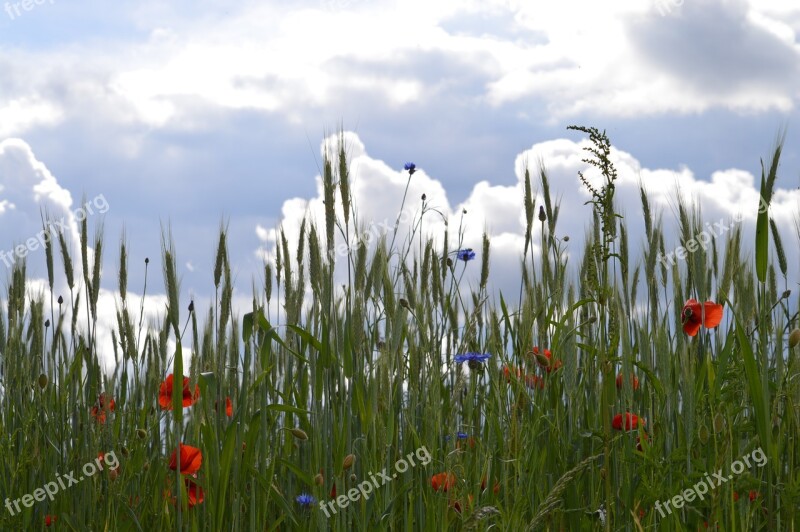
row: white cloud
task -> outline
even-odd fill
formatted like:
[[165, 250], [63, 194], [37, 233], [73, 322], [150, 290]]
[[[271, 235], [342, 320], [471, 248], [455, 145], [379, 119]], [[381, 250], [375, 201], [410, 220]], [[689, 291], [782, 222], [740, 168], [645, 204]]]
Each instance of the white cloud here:
[[22, 96], [17, 98], [4, 101], [0, 98], [0, 139], [15, 135], [19, 135], [36, 126], [48, 126], [58, 123], [63, 117], [63, 112], [58, 104], [39, 97]]
[[[8, 64], [9, 88], [0, 99], [0, 136], [19, 135], [35, 126], [52, 126], [85, 111], [86, 97], [109, 118], [126, 124], [134, 120], [151, 127], [206, 128], [203, 118], [192, 112], [199, 103], [226, 109], [251, 109], [281, 114], [295, 123], [308, 113], [369, 91], [386, 105], [399, 108], [435, 95], [445, 97], [458, 87], [463, 90], [465, 70], [472, 94], [493, 106], [519, 105], [531, 101], [542, 102], [551, 121], [581, 113], [628, 117], [670, 112], [691, 113], [717, 108], [761, 112], [772, 109], [784, 111], [795, 108], [800, 80], [800, 46], [795, 35], [800, 25], [800, 9], [778, 2], [758, 3], [754, 0], [696, 0], [678, 5], [665, 16], [659, 15], [657, 2], [621, 1], [610, 4], [574, 0], [548, 4], [498, 0], [477, 2], [359, 2], [333, 8], [323, 2], [303, 9], [274, 3], [231, 6], [228, 17], [180, 22], [160, 19], [157, 26], [144, 16], [138, 23], [150, 29], [146, 40], [124, 46], [75, 45], [55, 56], [31, 51], [22, 58], [0, 52]], [[466, 15], [492, 20], [491, 32], [472, 34], [458, 30], [457, 21]], [[424, 61], [433, 54], [460, 65], [455, 72], [435, 72]], [[342, 71], [346, 64], [361, 64], [363, 68]], [[121, 148], [136, 153], [136, 147], [122, 142]]]
[[[445, 191], [438, 180], [419, 170], [411, 177], [407, 204], [417, 214], [420, 194], [426, 192], [430, 205], [435, 205], [449, 218], [450, 248], [455, 249], [459, 227], [464, 230], [463, 246], [480, 252], [482, 231], [487, 229], [491, 239], [490, 293], [517, 294], [520, 280], [519, 270], [525, 229], [523, 203], [524, 161], [529, 161], [534, 190], [540, 190], [536, 198], [537, 211], [542, 202], [536, 161], [543, 161], [550, 180], [551, 197], [561, 205], [556, 231], [558, 237], [571, 236], [566, 248], [569, 254], [580, 254], [591, 214], [591, 206], [584, 204], [590, 196], [579, 182], [578, 171], [583, 171], [589, 180], [598, 185], [599, 174], [580, 160], [588, 156], [582, 149], [588, 142], [558, 139], [535, 144], [518, 155], [515, 165], [518, 182], [512, 186], [492, 186], [485, 182], [477, 183], [464, 203], [451, 208]], [[703, 217], [705, 221], [729, 220], [741, 213], [745, 224], [745, 247], [749, 247], [758, 203], [757, 184], [753, 175], [741, 169], [730, 169], [713, 172], [711, 181], [699, 180], [688, 167], [677, 170], [643, 168], [634, 155], [612, 148], [612, 159], [619, 174], [614, 195], [628, 232], [633, 261], [641, 260], [640, 244], [644, 239], [639, 188], [640, 179], [648, 192], [651, 208], [668, 215], [664, 218], [667, 251], [678, 245], [676, 217], [671, 215], [678, 191], [688, 200], [702, 206]], [[363, 221], [382, 228], [384, 222], [393, 228], [408, 175], [370, 157], [362, 147], [350, 164], [360, 170], [354, 174], [353, 196]], [[791, 229], [800, 207], [800, 190], [777, 188], [770, 212], [782, 231], [790, 265], [799, 263], [797, 248], [787, 243], [798, 238]], [[307, 215], [317, 222], [320, 234], [324, 236], [324, 216], [322, 187], [319, 183], [317, 196], [308, 200], [297, 198], [284, 202], [282, 222], [292, 250], [296, 244], [300, 220]], [[425, 226], [441, 247], [444, 226], [426, 214]], [[476, 289], [480, 265], [480, 257], [468, 266], [464, 281]], [[404, 223], [398, 235], [398, 243], [405, 243], [410, 223]], [[262, 256], [274, 256], [274, 247], [264, 240], [269, 247], [258, 250]], [[541, 241], [539, 223], [535, 219], [533, 243]], [[340, 256], [336, 261], [340, 265], [345, 262]], [[411, 252], [419, 246], [416, 239]], [[578, 266], [572, 261], [573, 274]], [[794, 271], [789, 275], [800, 276], [800, 272]], [[340, 276], [345, 271], [336, 266]], [[341, 209], [337, 194], [337, 209]]]

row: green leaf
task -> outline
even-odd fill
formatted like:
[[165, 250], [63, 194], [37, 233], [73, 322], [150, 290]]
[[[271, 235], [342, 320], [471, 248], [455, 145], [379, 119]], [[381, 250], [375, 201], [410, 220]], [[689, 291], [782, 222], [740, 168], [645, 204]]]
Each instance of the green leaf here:
[[[759, 209], [756, 226], [755, 257], [756, 263], [756, 271], [759, 282], [764, 283], [766, 278], [768, 263], [769, 232], [768, 213], [768, 209], [764, 209], [763, 212]], [[764, 200], [765, 179], [762, 173], [761, 193], [760, 197]]]
[[216, 516], [217, 520], [217, 530], [224, 530], [223, 524], [226, 513], [226, 508], [228, 505], [226, 498], [226, 493], [228, 486], [228, 479], [230, 475], [234, 452], [235, 448], [237, 424], [232, 423], [228, 427], [225, 434], [225, 441], [219, 467], [219, 474], [217, 506], [217, 512]]
[[254, 314], [255, 313], [251, 312], [244, 315], [242, 319], [243, 335], [243, 339], [246, 344], [251, 338], [254, 326]]
[[761, 382], [761, 379], [752, 348], [746, 335], [745, 327], [742, 326], [738, 316], [734, 313], [736, 324], [735, 328], [741, 352], [745, 370], [745, 374], [748, 387], [753, 404], [754, 415], [756, 428], [762, 446], [765, 447], [765, 452], [771, 454], [770, 438], [771, 434], [769, 428], [770, 417], [768, 408], [764, 398], [764, 393]]

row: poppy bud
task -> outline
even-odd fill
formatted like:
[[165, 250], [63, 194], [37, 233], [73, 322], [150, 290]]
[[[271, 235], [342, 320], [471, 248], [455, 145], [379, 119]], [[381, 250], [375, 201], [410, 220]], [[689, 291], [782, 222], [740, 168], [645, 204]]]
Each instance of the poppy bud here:
[[357, 481], [357, 476], [355, 474], [351, 474], [350, 477], [350, 481], [354, 483]]
[[145, 259], [145, 263], [146, 265], [149, 264], [149, 258], [146, 257]]
[[721, 413], [717, 413], [714, 418], [713, 423], [714, 431], [717, 433], [721, 433], [724, 428], [724, 418]]
[[791, 290], [786, 289], [782, 294], [781, 299], [787, 299], [789, 298], [791, 294]]
[[137, 429], [136, 433], [140, 440], [141, 439], [145, 439], [147, 435], [147, 432], [143, 429], [139, 428], [141, 429]]
[[63, 297], [61, 296], [59, 296], [57, 301], [59, 305], [63, 304]]
[[40, 388], [43, 389], [47, 386], [48, 382], [48, 376], [44, 374], [40, 374], [38, 378], [38, 383]]
[[45, 327], [48, 328], [49, 328], [50, 324], [50, 320], [48, 318], [45, 322]]
[[569, 236], [564, 236], [562, 240], [565, 242], [569, 242], [570, 238]]
[[314, 483], [318, 486], [319, 486], [323, 485], [324, 481], [324, 478], [321, 472], [314, 477]]
[[698, 436], [701, 443], [705, 445], [708, 441], [710, 434], [708, 429], [705, 425], [701, 425], [698, 431]]
[[795, 347], [799, 344], [800, 344], [800, 329], [796, 328], [790, 333], [789, 338], [789, 348], [791, 349]]
[[451, 258], [448, 257], [446, 260], [446, 263], [447, 267], [452, 267], [453, 263]]
[[148, 471], [150, 467], [150, 465], [149, 461], [147, 461], [143, 464], [142, 468], [144, 471]]
[[399, 303], [401, 306], [407, 309], [411, 309], [407, 300], [403, 298], [400, 298]]
[[189, 312], [193, 312], [194, 310], [194, 302], [195, 301], [191, 300], [189, 306], [188, 305], [188, 310]]
[[347, 470], [351, 468], [354, 463], [356, 459], [355, 455], [353, 454], [348, 454], [343, 461], [342, 469], [346, 471]]
[[126, 459], [129, 455], [129, 449], [128, 451], [127, 447], [123, 446], [121, 449], [121, 453]]
[[301, 429], [296, 427], [291, 429], [290, 430], [290, 431], [293, 435], [296, 438], [302, 441], [308, 440], [308, 435]]
[[117, 469], [113, 469], [109, 471], [109, 477], [111, 481], [113, 481], [117, 479], [119, 475], [118, 471]]
[[462, 212], [463, 214], [467, 214], [467, 210], [465, 209], [463, 209]]
[[547, 220], [545, 212], [544, 207], [540, 205], [540, 207], [538, 217], [539, 221], [543, 222]]
[[422, 201], [425, 201], [426, 199], [427, 198], [425, 193], [424, 192], [421, 196]]
[[550, 358], [548, 357], [543, 353], [536, 351], [535, 350], [534, 355], [538, 364], [547, 369], [550, 365]]

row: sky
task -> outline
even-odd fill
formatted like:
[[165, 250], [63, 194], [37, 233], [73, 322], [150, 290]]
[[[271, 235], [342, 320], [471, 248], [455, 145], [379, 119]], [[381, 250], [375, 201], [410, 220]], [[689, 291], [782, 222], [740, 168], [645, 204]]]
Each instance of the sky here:
[[[60, 221], [72, 244], [77, 243], [77, 222], [85, 214], [92, 232], [101, 225], [105, 236], [100, 325], [111, 326], [117, 301], [118, 242], [124, 233], [129, 252], [129, 291], [135, 303], [143, 290], [145, 256], [152, 260], [145, 307], [152, 316], [164, 311], [160, 258], [163, 232], [172, 234], [178, 259], [182, 299], [207, 300], [213, 293], [214, 247], [220, 225], [227, 225], [238, 309], [247, 311], [253, 279], [261, 286], [264, 260], [274, 260], [275, 229], [283, 224], [291, 241], [303, 216], [319, 216], [323, 208], [320, 175], [322, 148], [344, 130], [355, 198], [366, 233], [395, 223], [409, 176], [402, 169], [407, 160], [417, 163], [403, 211], [418, 215], [421, 194], [450, 220], [449, 228], [464, 227], [464, 246], [478, 249], [484, 229], [492, 236], [492, 287], [508, 292], [519, 286], [519, 264], [525, 227], [520, 182], [526, 160], [534, 175], [543, 163], [563, 210], [556, 233], [572, 237], [567, 252], [578, 256], [591, 213], [576, 173], [583, 170], [583, 135], [565, 129], [572, 124], [598, 127], [610, 136], [619, 173], [617, 196], [636, 250], [643, 238], [637, 186], [643, 183], [667, 228], [667, 250], [676, 248], [676, 190], [700, 207], [706, 220], [724, 225], [737, 215], [751, 228], [758, 202], [760, 159], [768, 159], [781, 130], [787, 130], [772, 214], [782, 233], [792, 268], [798, 273], [798, 216], [800, 212], [800, 41], [800, 4], [787, 0], [640, 0], [536, 2], [501, 0], [460, 1], [374, 0], [114, 2], [39, 0], [0, 4], [0, 253], [25, 245], [31, 288], [42, 291], [46, 276], [44, 252], [25, 244], [41, 230], [42, 208]], [[440, 235], [444, 225], [428, 212], [424, 224]], [[7, 285], [10, 269], [0, 255], [0, 277]]]

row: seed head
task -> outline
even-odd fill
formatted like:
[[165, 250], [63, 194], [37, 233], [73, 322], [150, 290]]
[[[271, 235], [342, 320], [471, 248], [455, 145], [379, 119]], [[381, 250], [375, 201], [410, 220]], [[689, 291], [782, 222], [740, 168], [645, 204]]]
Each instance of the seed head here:
[[718, 412], [715, 416], [713, 422], [714, 431], [717, 433], [721, 433], [724, 428], [724, 418], [721, 413]]
[[304, 441], [308, 440], [308, 435], [301, 429], [296, 427], [291, 429], [290, 430], [290, 431], [294, 437], [298, 439], [299, 440]]
[[796, 328], [790, 333], [789, 338], [789, 348], [791, 349], [795, 347], [799, 344], [800, 344], [800, 328]]

